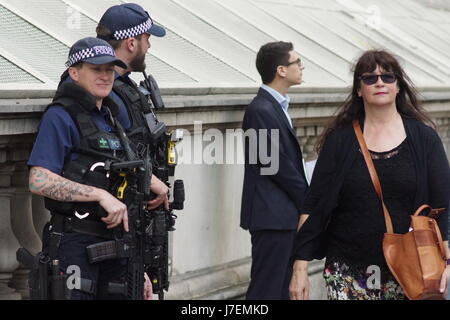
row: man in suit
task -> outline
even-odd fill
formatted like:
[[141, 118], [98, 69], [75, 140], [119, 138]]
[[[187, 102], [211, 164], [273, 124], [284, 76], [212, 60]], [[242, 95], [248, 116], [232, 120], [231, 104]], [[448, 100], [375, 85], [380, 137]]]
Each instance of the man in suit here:
[[[307, 190], [307, 181], [304, 173], [301, 150], [288, 112], [289, 100], [287, 92], [290, 87], [301, 83], [303, 67], [298, 53], [294, 51], [292, 43], [274, 42], [263, 45], [257, 54], [256, 65], [263, 83], [257, 95], [246, 109], [243, 122], [243, 130], [247, 133], [256, 131], [256, 148], [249, 140], [245, 145], [245, 170], [241, 214], [241, 227], [251, 232], [252, 256], [251, 279], [246, 298], [250, 300], [272, 299], [271, 300], [289, 299], [288, 288], [291, 275], [290, 257], [303, 200]], [[262, 157], [263, 150], [267, 150], [270, 155], [271, 162]]]

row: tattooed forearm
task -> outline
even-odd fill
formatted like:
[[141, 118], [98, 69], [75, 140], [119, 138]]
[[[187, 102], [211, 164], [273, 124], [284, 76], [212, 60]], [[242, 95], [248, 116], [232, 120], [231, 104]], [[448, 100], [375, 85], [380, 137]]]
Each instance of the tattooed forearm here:
[[29, 189], [33, 192], [55, 200], [68, 202], [73, 201], [92, 201], [91, 198], [95, 188], [74, 182], [59, 176], [45, 169], [37, 167], [33, 167], [30, 172]]
[[30, 191], [39, 191], [46, 185], [42, 184], [48, 181], [48, 175], [42, 170], [36, 169], [38, 168], [33, 167], [30, 172], [30, 176], [29, 187]]
[[56, 180], [50, 182], [48, 186], [44, 187], [41, 191], [45, 196], [55, 200], [64, 201], [74, 201], [74, 196], [83, 196], [88, 198], [93, 191], [93, 187], [84, 186], [67, 180], [65, 181], [56, 179]]

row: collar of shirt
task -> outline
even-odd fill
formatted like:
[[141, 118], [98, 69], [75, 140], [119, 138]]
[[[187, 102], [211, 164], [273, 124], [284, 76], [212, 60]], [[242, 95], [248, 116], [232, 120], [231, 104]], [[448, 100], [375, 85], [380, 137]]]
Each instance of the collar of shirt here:
[[97, 119], [96, 123], [100, 126], [101, 129], [107, 132], [111, 132], [114, 126], [111, 119], [110, 112], [107, 106], [106, 105], [102, 105], [101, 109], [95, 108], [95, 110], [93, 110], [92, 115], [94, 119]]
[[131, 73], [132, 72], [127, 72], [122, 75], [122, 76], [116, 71], [114, 71], [115, 75], [114, 74], [114, 79], [116, 79], [120, 77], [125, 78], [127, 78]]
[[261, 87], [263, 89], [270, 93], [281, 106], [286, 113], [289, 107], [290, 97], [287, 95], [284, 96], [276, 90], [264, 84], [262, 84]]

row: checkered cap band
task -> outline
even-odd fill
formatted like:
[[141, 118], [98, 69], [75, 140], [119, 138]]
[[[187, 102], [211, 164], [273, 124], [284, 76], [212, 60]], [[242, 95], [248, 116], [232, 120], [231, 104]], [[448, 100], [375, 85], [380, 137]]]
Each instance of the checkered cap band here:
[[151, 19], [148, 19], [147, 21], [141, 24], [129, 29], [123, 30], [119, 30], [114, 33], [114, 38], [117, 40], [121, 40], [136, 36], [144, 33], [148, 30], [149, 30], [153, 23]]
[[71, 55], [65, 65], [68, 68], [85, 59], [94, 57], [99, 56], [103, 56], [107, 55], [109, 56], [116, 57], [114, 50], [110, 47], [106, 46], [96, 46], [92, 48], [87, 48], [77, 52]]
[[71, 55], [65, 65], [68, 68], [80, 61], [86, 58], [90, 58], [95, 56], [94, 51], [93, 49], [89, 48], [88, 48], [77, 52]]

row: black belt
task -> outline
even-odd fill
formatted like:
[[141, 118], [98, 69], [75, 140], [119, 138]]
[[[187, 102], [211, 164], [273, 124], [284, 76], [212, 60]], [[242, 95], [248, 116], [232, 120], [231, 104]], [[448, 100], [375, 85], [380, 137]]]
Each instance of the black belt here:
[[57, 225], [62, 226], [62, 232], [73, 232], [85, 234], [100, 237], [106, 239], [114, 239], [114, 237], [112, 229], [107, 229], [106, 224], [102, 222], [98, 222], [90, 220], [83, 220], [76, 217], [72, 217], [57, 213], [52, 213], [52, 217], [50, 221], [50, 225]]

